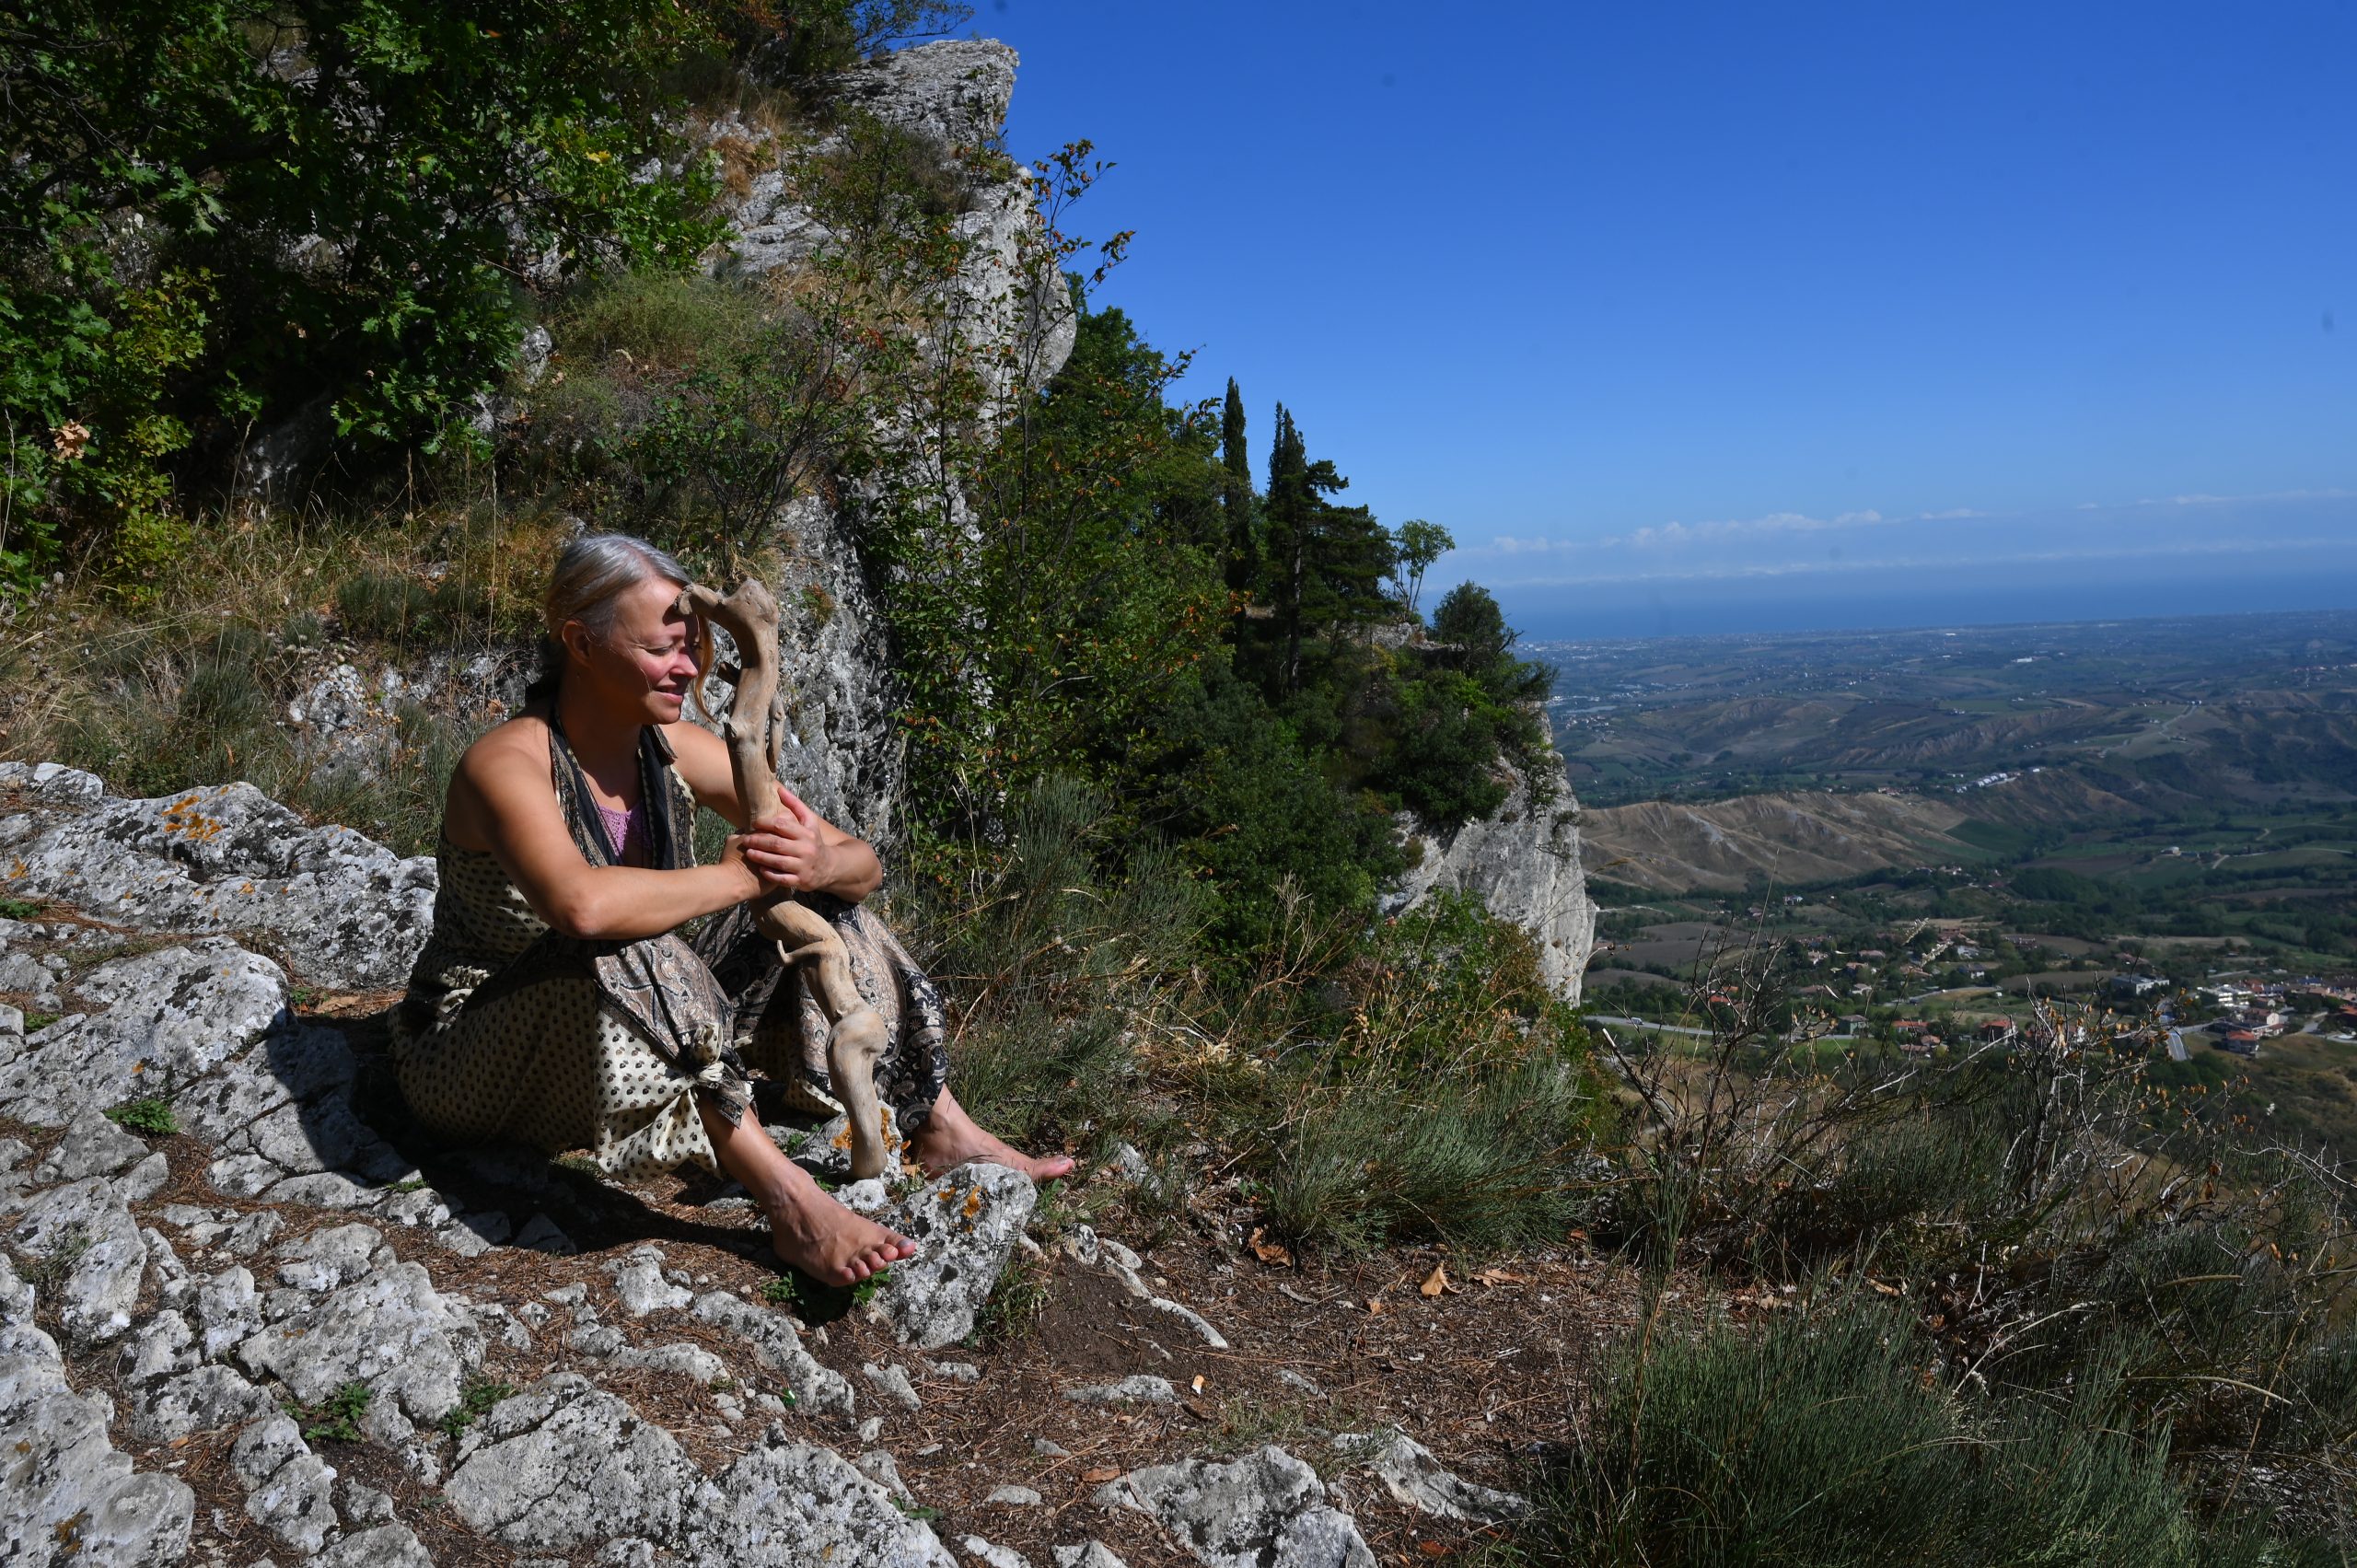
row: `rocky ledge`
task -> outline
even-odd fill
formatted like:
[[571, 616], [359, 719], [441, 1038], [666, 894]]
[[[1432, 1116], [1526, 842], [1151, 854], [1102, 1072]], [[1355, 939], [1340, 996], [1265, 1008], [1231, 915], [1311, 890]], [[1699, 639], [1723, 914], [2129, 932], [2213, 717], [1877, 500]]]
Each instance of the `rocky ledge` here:
[[[1324, 1435], [1325, 1473], [1275, 1444], [1204, 1458], [1205, 1378], [1255, 1359], [1304, 1389], [1315, 1385], [1272, 1356], [1244, 1354], [1141, 1255], [1063, 1214], [1042, 1247], [1030, 1182], [995, 1166], [845, 1186], [841, 1196], [919, 1237], [924, 1251], [873, 1290], [830, 1292], [778, 1275], [743, 1194], [708, 1183], [628, 1191], [528, 1150], [444, 1147], [408, 1123], [387, 1078], [382, 1014], [429, 921], [435, 872], [343, 829], [311, 827], [243, 784], [128, 801], [73, 769], [0, 762], [0, 1555], [10, 1562], [424, 1564], [437, 1561], [885, 1564], [1029, 1562], [1011, 1539], [1061, 1565], [1192, 1560], [1224, 1565], [1374, 1563], [1350, 1498], [1426, 1519], [1496, 1524], [1522, 1512], [1520, 1499], [1460, 1479], [1400, 1430]], [[1052, 1280], [1096, 1338], [1084, 1355], [1056, 1339], [963, 1353], [1011, 1268], [1035, 1295]], [[789, 1153], [837, 1179], [842, 1157], [826, 1128], [780, 1132]]]

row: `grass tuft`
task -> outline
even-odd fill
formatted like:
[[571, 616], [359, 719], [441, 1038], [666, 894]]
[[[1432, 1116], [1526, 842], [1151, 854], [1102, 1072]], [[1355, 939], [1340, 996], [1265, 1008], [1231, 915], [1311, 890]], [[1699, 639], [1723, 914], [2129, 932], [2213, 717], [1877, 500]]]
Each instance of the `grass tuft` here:
[[[2166, 1432], [2139, 1432], [2120, 1399], [2120, 1376], [2097, 1363], [2063, 1400], [1959, 1393], [1937, 1354], [1903, 1315], [1868, 1300], [1840, 1299], [1818, 1315], [1792, 1315], [1758, 1332], [1727, 1324], [1639, 1337], [1594, 1384], [1580, 1445], [1540, 1490], [1541, 1521], [1520, 1544], [1529, 1560], [1555, 1562], [1803, 1562], [1828, 1567], [1967, 1562], [2131, 1566], [2250, 1561], [2242, 1534], [2198, 1525], [2169, 1473]], [[2270, 1561], [2305, 1561], [2282, 1548]]]

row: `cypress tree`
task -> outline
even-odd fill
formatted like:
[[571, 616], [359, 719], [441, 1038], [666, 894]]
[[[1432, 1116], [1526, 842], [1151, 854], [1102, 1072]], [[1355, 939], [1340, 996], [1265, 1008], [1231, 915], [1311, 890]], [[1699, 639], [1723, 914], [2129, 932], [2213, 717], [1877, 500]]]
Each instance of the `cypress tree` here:
[[1227, 535], [1225, 579], [1230, 591], [1241, 593], [1250, 590], [1259, 573], [1259, 549], [1253, 514], [1254, 505], [1246, 435], [1246, 415], [1237, 383], [1229, 377], [1222, 424], [1221, 457], [1226, 474], [1223, 496]]
[[1301, 636], [1302, 595], [1315, 495], [1309, 485], [1306, 446], [1289, 412], [1279, 402], [1275, 412], [1275, 427], [1266, 494], [1267, 587], [1284, 651], [1274, 685], [1277, 694], [1291, 692], [1297, 674]]

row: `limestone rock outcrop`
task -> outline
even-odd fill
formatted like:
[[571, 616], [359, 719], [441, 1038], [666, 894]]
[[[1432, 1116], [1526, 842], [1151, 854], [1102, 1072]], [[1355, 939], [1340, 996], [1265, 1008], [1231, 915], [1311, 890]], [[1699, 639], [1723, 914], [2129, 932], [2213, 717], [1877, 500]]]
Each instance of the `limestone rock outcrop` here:
[[[406, 904], [405, 865], [356, 834], [293, 829], [333, 858], [292, 865], [256, 826], [296, 820], [247, 788], [194, 790], [174, 800], [232, 801], [247, 830], [196, 833], [196, 864], [156, 821], [172, 802], [119, 800], [87, 772], [0, 765], [0, 811], [10, 844], [40, 846], [38, 862], [0, 859], [0, 891], [41, 906], [33, 918], [0, 921], [0, 953], [71, 1010], [29, 1030], [17, 1006], [0, 1007], [0, 1111], [28, 1135], [0, 1141], [0, 1538], [8, 1561], [159, 1563], [249, 1560], [427, 1568], [432, 1555], [382, 1492], [339, 1475], [343, 1444], [369, 1444], [472, 1533], [516, 1553], [591, 1554], [599, 1562], [953, 1568], [888, 1453], [869, 1451], [856, 1466], [818, 1438], [925, 1409], [918, 1378], [974, 1379], [971, 1365], [869, 1361], [851, 1378], [812, 1353], [824, 1334], [683, 1271], [651, 1244], [584, 1259], [543, 1212], [565, 1191], [538, 1155], [427, 1144], [412, 1154], [396, 1103], [368, 1087], [385, 1073], [381, 1029], [304, 1015], [285, 969], [243, 944], [300, 932], [284, 949], [311, 975], [375, 980], [424, 923]], [[970, 1165], [895, 1194], [873, 1179], [842, 1194], [920, 1240], [923, 1255], [895, 1268], [865, 1307], [886, 1340], [934, 1350], [968, 1335], [1018, 1246], [1038, 1195], [1019, 1172]], [[699, 1411], [723, 1434], [767, 1416], [779, 1420], [702, 1464], [681, 1439]], [[178, 1469], [194, 1457], [244, 1493], [242, 1507], [200, 1509]], [[272, 879], [286, 907], [192, 902], [189, 889]], [[439, 1181], [482, 1182], [511, 1206], [471, 1211]], [[542, 1369], [521, 1392], [491, 1376], [498, 1370]], [[348, 901], [333, 913], [301, 907], [331, 887]], [[574, 1282], [544, 1289], [550, 1261], [567, 1261]], [[117, 890], [144, 885], [171, 896], [123, 899]]]
[[[789, 502], [771, 526], [780, 566], [772, 588], [784, 612], [782, 691], [786, 694], [790, 736], [778, 769], [783, 780], [824, 816], [877, 842], [889, 841], [900, 772], [900, 738], [893, 723], [888, 642], [872, 562], [862, 553], [853, 517], [875, 494], [848, 492], [840, 506], [810, 496]], [[983, 422], [993, 421], [1022, 389], [1044, 385], [1071, 355], [1078, 327], [1060, 271], [1036, 252], [1040, 222], [1028, 180], [1012, 176], [970, 181], [963, 208], [946, 219], [962, 254], [955, 273], [935, 290], [936, 352], [959, 352], [983, 382]], [[995, 40], [947, 40], [918, 45], [850, 68], [831, 85], [837, 103], [931, 144], [945, 160], [998, 145], [1016, 79], [1017, 54]], [[732, 230], [715, 271], [740, 277], [791, 273], [808, 264], [837, 238], [798, 194], [798, 172], [842, 144], [837, 136], [797, 148], [733, 117], [710, 128], [711, 138], [760, 147], [772, 165], [755, 173], [730, 215]], [[907, 409], [884, 437], [909, 472], [932, 474], [924, 410]], [[940, 498], [945, 527], [967, 527], [964, 499], [955, 489]]]
[[1415, 862], [1387, 902], [1390, 910], [1411, 908], [1438, 890], [1475, 893], [1494, 916], [1529, 930], [1538, 947], [1542, 974], [1566, 1001], [1576, 1004], [1593, 947], [1596, 906], [1587, 894], [1580, 851], [1577, 804], [1562, 777], [1562, 761], [1550, 746], [1544, 750], [1542, 766], [1553, 774], [1554, 790], [1533, 793], [1530, 780], [1514, 768], [1508, 796], [1497, 812], [1451, 830], [1430, 830], [1403, 814], [1401, 830]]

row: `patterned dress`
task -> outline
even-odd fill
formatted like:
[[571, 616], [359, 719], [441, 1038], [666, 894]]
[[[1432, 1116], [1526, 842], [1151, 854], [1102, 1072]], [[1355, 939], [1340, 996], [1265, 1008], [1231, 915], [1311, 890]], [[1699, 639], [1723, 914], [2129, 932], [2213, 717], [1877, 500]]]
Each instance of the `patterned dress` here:
[[[697, 1105], [703, 1103], [735, 1124], [752, 1100], [749, 1064], [784, 1085], [790, 1103], [819, 1115], [832, 1112], [823, 1047], [828, 1027], [814, 996], [756, 931], [746, 905], [708, 919], [691, 939], [675, 932], [628, 942], [565, 938], [542, 923], [492, 854], [441, 840], [434, 927], [394, 1020], [392, 1052], [401, 1088], [412, 1111], [437, 1133], [471, 1143], [512, 1138], [553, 1152], [586, 1148], [608, 1174], [630, 1179], [692, 1162], [719, 1172]], [[876, 1069], [876, 1087], [907, 1137], [923, 1128], [946, 1076], [945, 1014], [937, 992], [883, 923], [861, 906], [819, 893], [806, 896], [843, 938], [857, 987], [884, 1019], [891, 1044]], [[576, 845], [592, 866], [638, 862], [661, 870], [691, 865], [695, 803], [658, 728], [642, 731], [640, 806], [627, 843], [616, 845], [559, 726], [551, 719], [552, 781]]]

